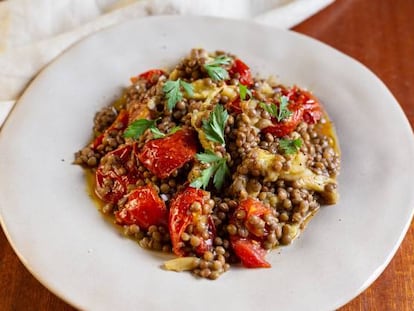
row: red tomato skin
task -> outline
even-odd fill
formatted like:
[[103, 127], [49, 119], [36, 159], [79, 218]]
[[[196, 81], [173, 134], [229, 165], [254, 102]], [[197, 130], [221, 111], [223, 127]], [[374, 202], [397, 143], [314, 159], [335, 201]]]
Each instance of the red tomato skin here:
[[299, 100], [303, 108], [303, 119], [306, 123], [310, 124], [314, 124], [321, 119], [321, 118], [323, 114], [322, 107], [317, 98], [312, 94], [310, 92], [298, 89], [299, 97], [298, 102]]
[[280, 122], [277, 121], [276, 118], [272, 118], [273, 124], [261, 130], [264, 133], [270, 133], [276, 137], [280, 138], [289, 134], [293, 132], [301, 121], [303, 116], [303, 110], [299, 109], [298, 105], [294, 104], [289, 104], [288, 108], [293, 114], [287, 119]]
[[[126, 193], [127, 189], [127, 185], [132, 181], [125, 176], [118, 176], [112, 171], [106, 174], [103, 173], [99, 168], [96, 173], [96, 185], [95, 192], [98, 197], [105, 202], [110, 203], [116, 203]], [[110, 192], [106, 193], [102, 190], [104, 187], [104, 181], [109, 179], [112, 180], [113, 185]]]
[[236, 255], [241, 261], [243, 266], [250, 268], [267, 268], [271, 267], [270, 263], [266, 261], [264, 257], [267, 253], [267, 251], [261, 247], [259, 242], [250, 239], [236, 238], [231, 238], [231, 244], [233, 249]]
[[157, 76], [166, 75], [166, 74], [163, 70], [157, 69], [152, 69], [137, 75], [139, 76], [131, 77], [130, 80], [132, 83], [136, 83], [139, 80], [146, 80], [151, 86], [157, 82], [152, 80]]
[[[126, 194], [128, 185], [136, 183], [138, 179], [138, 173], [134, 161], [134, 157], [133, 153], [134, 147], [133, 145], [124, 145], [113, 151], [108, 153], [105, 157], [112, 155], [116, 155], [124, 165], [124, 167], [127, 171], [127, 173], [123, 175], [118, 175], [114, 170], [106, 171], [104, 169], [104, 165], [102, 164], [99, 165], [95, 175], [95, 192], [98, 197], [105, 202], [111, 203], [115, 203]], [[110, 180], [113, 185], [110, 192], [105, 192], [105, 180]]]
[[241, 220], [237, 220], [236, 217], [239, 211], [244, 211], [246, 215], [245, 219], [243, 221], [243, 225], [247, 228], [249, 235], [243, 238], [238, 235], [234, 235], [230, 237], [231, 244], [236, 255], [241, 261], [244, 266], [250, 268], [270, 267], [270, 265], [264, 258], [267, 253], [267, 251], [260, 245], [265, 239], [268, 233], [267, 229], [259, 230], [254, 226], [249, 223], [248, 219], [253, 216], [257, 216], [262, 218], [266, 215], [272, 213], [271, 208], [267, 207], [258, 200], [250, 197], [241, 201], [235, 210], [230, 220], [230, 223], [235, 223]]
[[138, 156], [139, 161], [150, 171], [159, 178], [162, 179], [166, 178], [174, 171], [182, 167], [186, 163], [193, 159], [197, 151], [197, 139], [194, 131], [187, 129], [182, 129], [171, 135], [163, 138], [151, 140], [144, 145]]
[[238, 206], [238, 209], [242, 209], [246, 211], [247, 213], [247, 217], [256, 216], [261, 216], [266, 214], [271, 213], [271, 210], [258, 200], [251, 197], [248, 197], [248, 198], [241, 201]]
[[252, 86], [254, 83], [249, 66], [247, 66], [244, 62], [239, 59], [235, 59], [233, 65], [229, 70], [230, 76], [232, 76], [237, 73], [240, 75], [239, 80], [240, 83], [246, 86]]
[[[248, 199], [242, 200], [236, 210], [244, 210], [246, 213], [246, 219], [248, 219], [253, 216], [257, 216], [262, 217], [267, 214], [270, 214], [271, 212], [270, 208], [266, 207], [264, 204], [257, 200], [249, 197]], [[246, 220], [245, 225], [249, 232], [251, 234], [258, 238], [260, 238], [264, 236], [267, 232], [266, 230], [262, 231], [257, 230], [256, 228], [247, 221]]]
[[289, 90], [283, 89], [282, 91], [283, 95], [287, 96], [290, 102], [288, 108], [294, 113], [286, 120], [279, 122], [274, 118], [272, 118], [273, 124], [270, 126], [263, 129], [263, 133], [270, 133], [279, 138], [288, 135], [295, 130], [299, 123], [303, 121], [309, 124], [313, 124], [320, 120], [323, 114], [322, 108], [317, 98], [308, 91], [305, 91], [295, 86]]
[[307, 104], [311, 106], [305, 110], [303, 115], [303, 119], [306, 123], [310, 124], [314, 124], [319, 120], [321, 119], [322, 115], [323, 114], [321, 109], [320, 106], [317, 106], [313, 104], [315, 103], [309, 103]]
[[227, 110], [229, 110], [231, 112], [238, 114], [242, 113], [241, 104], [241, 102], [239, 98], [237, 98], [237, 99], [233, 101], [228, 103], [225, 105]]
[[[203, 190], [194, 188], [189, 186], [175, 196], [171, 202], [169, 216], [169, 231], [174, 253], [178, 256], [185, 256], [186, 254], [180, 245], [182, 235], [189, 225], [193, 223], [195, 217], [199, 217], [202, 215], [195, 215], [190, 210], [192, 203], [198, 202], [202, 205], [206, 203], [206, 201], [209, 197], [209, 193]], [[203, 215], [207, 217], [210, 235], [210, 238], [206, 240], [203, 239], [199, 247], [197, 247], [196, 251], [200, 256], [206, 251], [211, 249], [213, 240], [215, 233], [214, 223], [213, 222], [210, 215]]]
[[127, 111], [125, 110], [121, 110], [112, 125], [107, 128], [102, 134], [95, 138], [93, 142], [91, 144], [91, 148], [95, 150], [100, 145], [101, 145], [103, 140], [105, 136], [107, 136], [110, 131], [114, 129], [116, 124], [120, 122], [122, 124], [122, 128], [116, 130], [124, 130], [128, 125], [129, 116]]
[[124, 209], [115, 213], [116, 222], [121, 225], [129, 225], [136, 224], [141, 228], [147, 230], [152, 225], [167, 225], [168, 221], [168, 211], [164, 202], [160, 197], [152, 185], [146, 185], [137, 188], [128, 194], [127, 202]]

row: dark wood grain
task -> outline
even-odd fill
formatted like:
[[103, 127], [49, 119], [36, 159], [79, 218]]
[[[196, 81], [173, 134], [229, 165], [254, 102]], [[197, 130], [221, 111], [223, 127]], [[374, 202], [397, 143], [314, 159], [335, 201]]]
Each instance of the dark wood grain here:
[[[335, 3], [311, 18], [294, 28], [294, 30], [308, 35], [328, 44], [358, 60], [373, 71], [387, 86], [395, 96], [408, 118], [412, 127], [414, 124], [414, 0], [336, 0]], [[387, 268], [373, 284], [359, 296], [340, 309], [341, 311], [362, 310], [378, 311], [387, 310], [401, 311], [414, 309], [414, 227], [412, 224], [403, 242], [395, 256]], [[20, 262], [1, 231], [0, 236], [0, 310], [57, 310], [70, 311], [75, 310], [50, 292], [37, 281], [25, 268]]]

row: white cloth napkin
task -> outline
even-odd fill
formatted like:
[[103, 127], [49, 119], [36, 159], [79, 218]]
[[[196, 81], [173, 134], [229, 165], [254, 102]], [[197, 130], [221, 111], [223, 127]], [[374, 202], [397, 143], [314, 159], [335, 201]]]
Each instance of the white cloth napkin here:
[[1, 126], [15, 102], [28, 84], [44, 66], [75, 42], [96, 31], [129, 19], [151, 15], [169, 14], [188, 15], [202, 15], [215, 16], [239, 19], [252, 19], [260, 23], [272, 25], [287, 29], [304, 20], [334, 1], [335, 0], [58, 0], [10, 0], [0, 2], [0, 126]]

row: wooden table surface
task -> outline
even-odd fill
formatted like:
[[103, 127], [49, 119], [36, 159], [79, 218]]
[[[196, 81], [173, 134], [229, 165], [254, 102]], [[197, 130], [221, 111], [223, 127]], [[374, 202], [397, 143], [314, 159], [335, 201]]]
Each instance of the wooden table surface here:
[[[414, 0], [336, 0], [334, 4], [294, 28], [294, 30], [308, 35], [326, 43], [360, 61], [373, 71], [388, 87], [394, 95], [407, 115], [412, 127], [414, 126]], [[379, 278], [366, 290], [360, 295], [339, 310], [341, 311], [362, 310], [374, 311], [379, 310], [414, 310], [414, 225], [412, 224], [403, 242], [395, 256], [389, 265]], [[75, 310], [55, 296], [39, 283], [25, 268], [18, 259], [1, 230], [0, 235], [0, 310]]]

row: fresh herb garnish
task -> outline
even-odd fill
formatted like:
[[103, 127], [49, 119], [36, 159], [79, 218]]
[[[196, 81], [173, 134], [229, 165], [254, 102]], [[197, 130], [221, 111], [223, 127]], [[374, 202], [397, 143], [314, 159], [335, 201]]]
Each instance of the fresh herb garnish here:
[[220, 55], [216, 57], [215, 56], [214, 60], [208, 63], [207, 64], [207, 65], [214, 66], [225, 65], [229, 65], [231, 63], [232, 59], [231, 57], [224, 55]]
[[218, 81], [225, 80], [229, 79], [229, 74], [227, 70], [222, 67], [222, 65], [229, 65], [233, 59], [229, 57], [224, 55], [219, 55], [221, 56], [218, 56], [212, 61], [204, 65], [204, 69], [205, 69], [212, 80], [216, 82]]
[[222, 105], [216, 104], [213, 111], [210, 114], [208, 120], [203, 119], [202, 123], [202, 127], [207, 138], [212, 141], [219, 143], [223, 145], [225, 144], [224, 134], [224, 130], [226, 122], [228, 118], [228, 112], [224, 109]]
[[181, 86], [190, 97], [193, 97], [194, 95], [193, 85], [190, 83], [183, 81], [179, 79], [177, 79], [181, 82], [180, 83]]
[[239, 95], [241, 100], [245, 100], [246, 99], [246, 95], [247, 95], [251, 98], [252, 96], [252, 92], [247, 88], [248, 87], [242, 84], [239, 84]]
[[303, 141], [299, 138], [295, 139], [291, 139], [293, 140], [287, 139], [280, 139], [279, 142], [279, 146], [282, 151], [287, 155], [296, 153], [302, 145]]
[[226, 158], [223, 158], [218, 156], [210, 150], [206, 150], [206, 152], [201, 154], [197, 154], [196, 157], [200, 162], [210, 164], [210, 166], [202, 171], [200, 176], [193, 181], [190, 185], [193, 187], [206, 189], [210, 181], [211, 177], [213, 177], [213, 184], [217, 190], [221, 189], [224, 183], [225, 178], [230, 175], [230, 172], [226, 162]]
[[292, 113], [288, 108], [289, 101], [288, 97], [284, 96], [280, 96], [279, 99], [280, 104], [278, 114], [276, 118], [277, 118], [278, 122], [279, 122], [282, 120], [289, 118], [292, 114]]
[[166, 134], [162, 132], [154, 125], [153, 127], [150, 127], [151, 133], [152, 131], [153, 136], [155, 139], [162, 138], [166, 136], [171, 135], [175, 133], [181, 129], [181, 127], [180, 126], [176, 126], [170, 129], [168, 133], [169, 134]]
[[166, 136], [166, 134], [162, 132], [154, 125], [153, 127], [150, 127], [150, 131], [152, 132], [154, 138], [156, 139], [161, 138]]
[[151, 128], [155, 128], [155, 123], [156, 125], [157, 120], [156, 120], [139, 119], [131, 123], [124, 132], [123, 136], [126, 138], [129, 138], [138, 139], [147, 129]]
[[262, 102], [259, 103], [260, 107], [261, 107], [271, 115], [271, 116], [276, 118], [278, 122], [280, 122], [285, 119], [289, 118], [292, 114], [292, 113], [288, 108], [289, 101], [287, 97], [285, 96], [280, 96], [279, 99], [279, 107], [277, 107], [274, 103], [266, 104]]
[[169, 111], [173, 111], [172, 110], [178, 102], [182, 100], [183, 96], [183, 95], [181, 91], [181, 87], [184, 89], [187, 94], [191, 97], [194, 95], [193, 88], [192, 84], [186, 82], [181, 80], [182, 79], [179, 79], [175, 81], [170, 80], [166, 82], [163, 86], [163, 91], [167, 99], [167, 107]]
[[[132, 138], [136, 140], [137, 139], [148, 129], [152, 132], [153, 136], [153, 138], [157, 139], [160, 138], [167, 136], [167, 134], [166, 134], [162, 132], [156, 127], [156, 122], [161, 119], [159, 118], [155, 120], [141, 119], [139, 119], [133, 122], [128, 126], [123, 135], [126, 138]], [[181, 129], [182, 128], [178, 126], [175, 126], [169, 131], [168, 135], [171, 135]]]
[[262, 108], [266, 111], [272, 116], [274, 117], [277, 116], [278, 107], [273, 103], [267, 104], [263, 102], [260, 102], [259, 104], [261, 108]]
[[206, 189], [212, 176], [214, 172], [214, 166], [210, 166], [202, 171], [200, 176], [195, 179], [190, 185], [191, 186], [199, 189], [201, 188]]
[[174, 126], [174, 127], [170, 129], [169, 134], [170, 135], [175, 133], [181, 129], [181, 127], [179, 126]]

